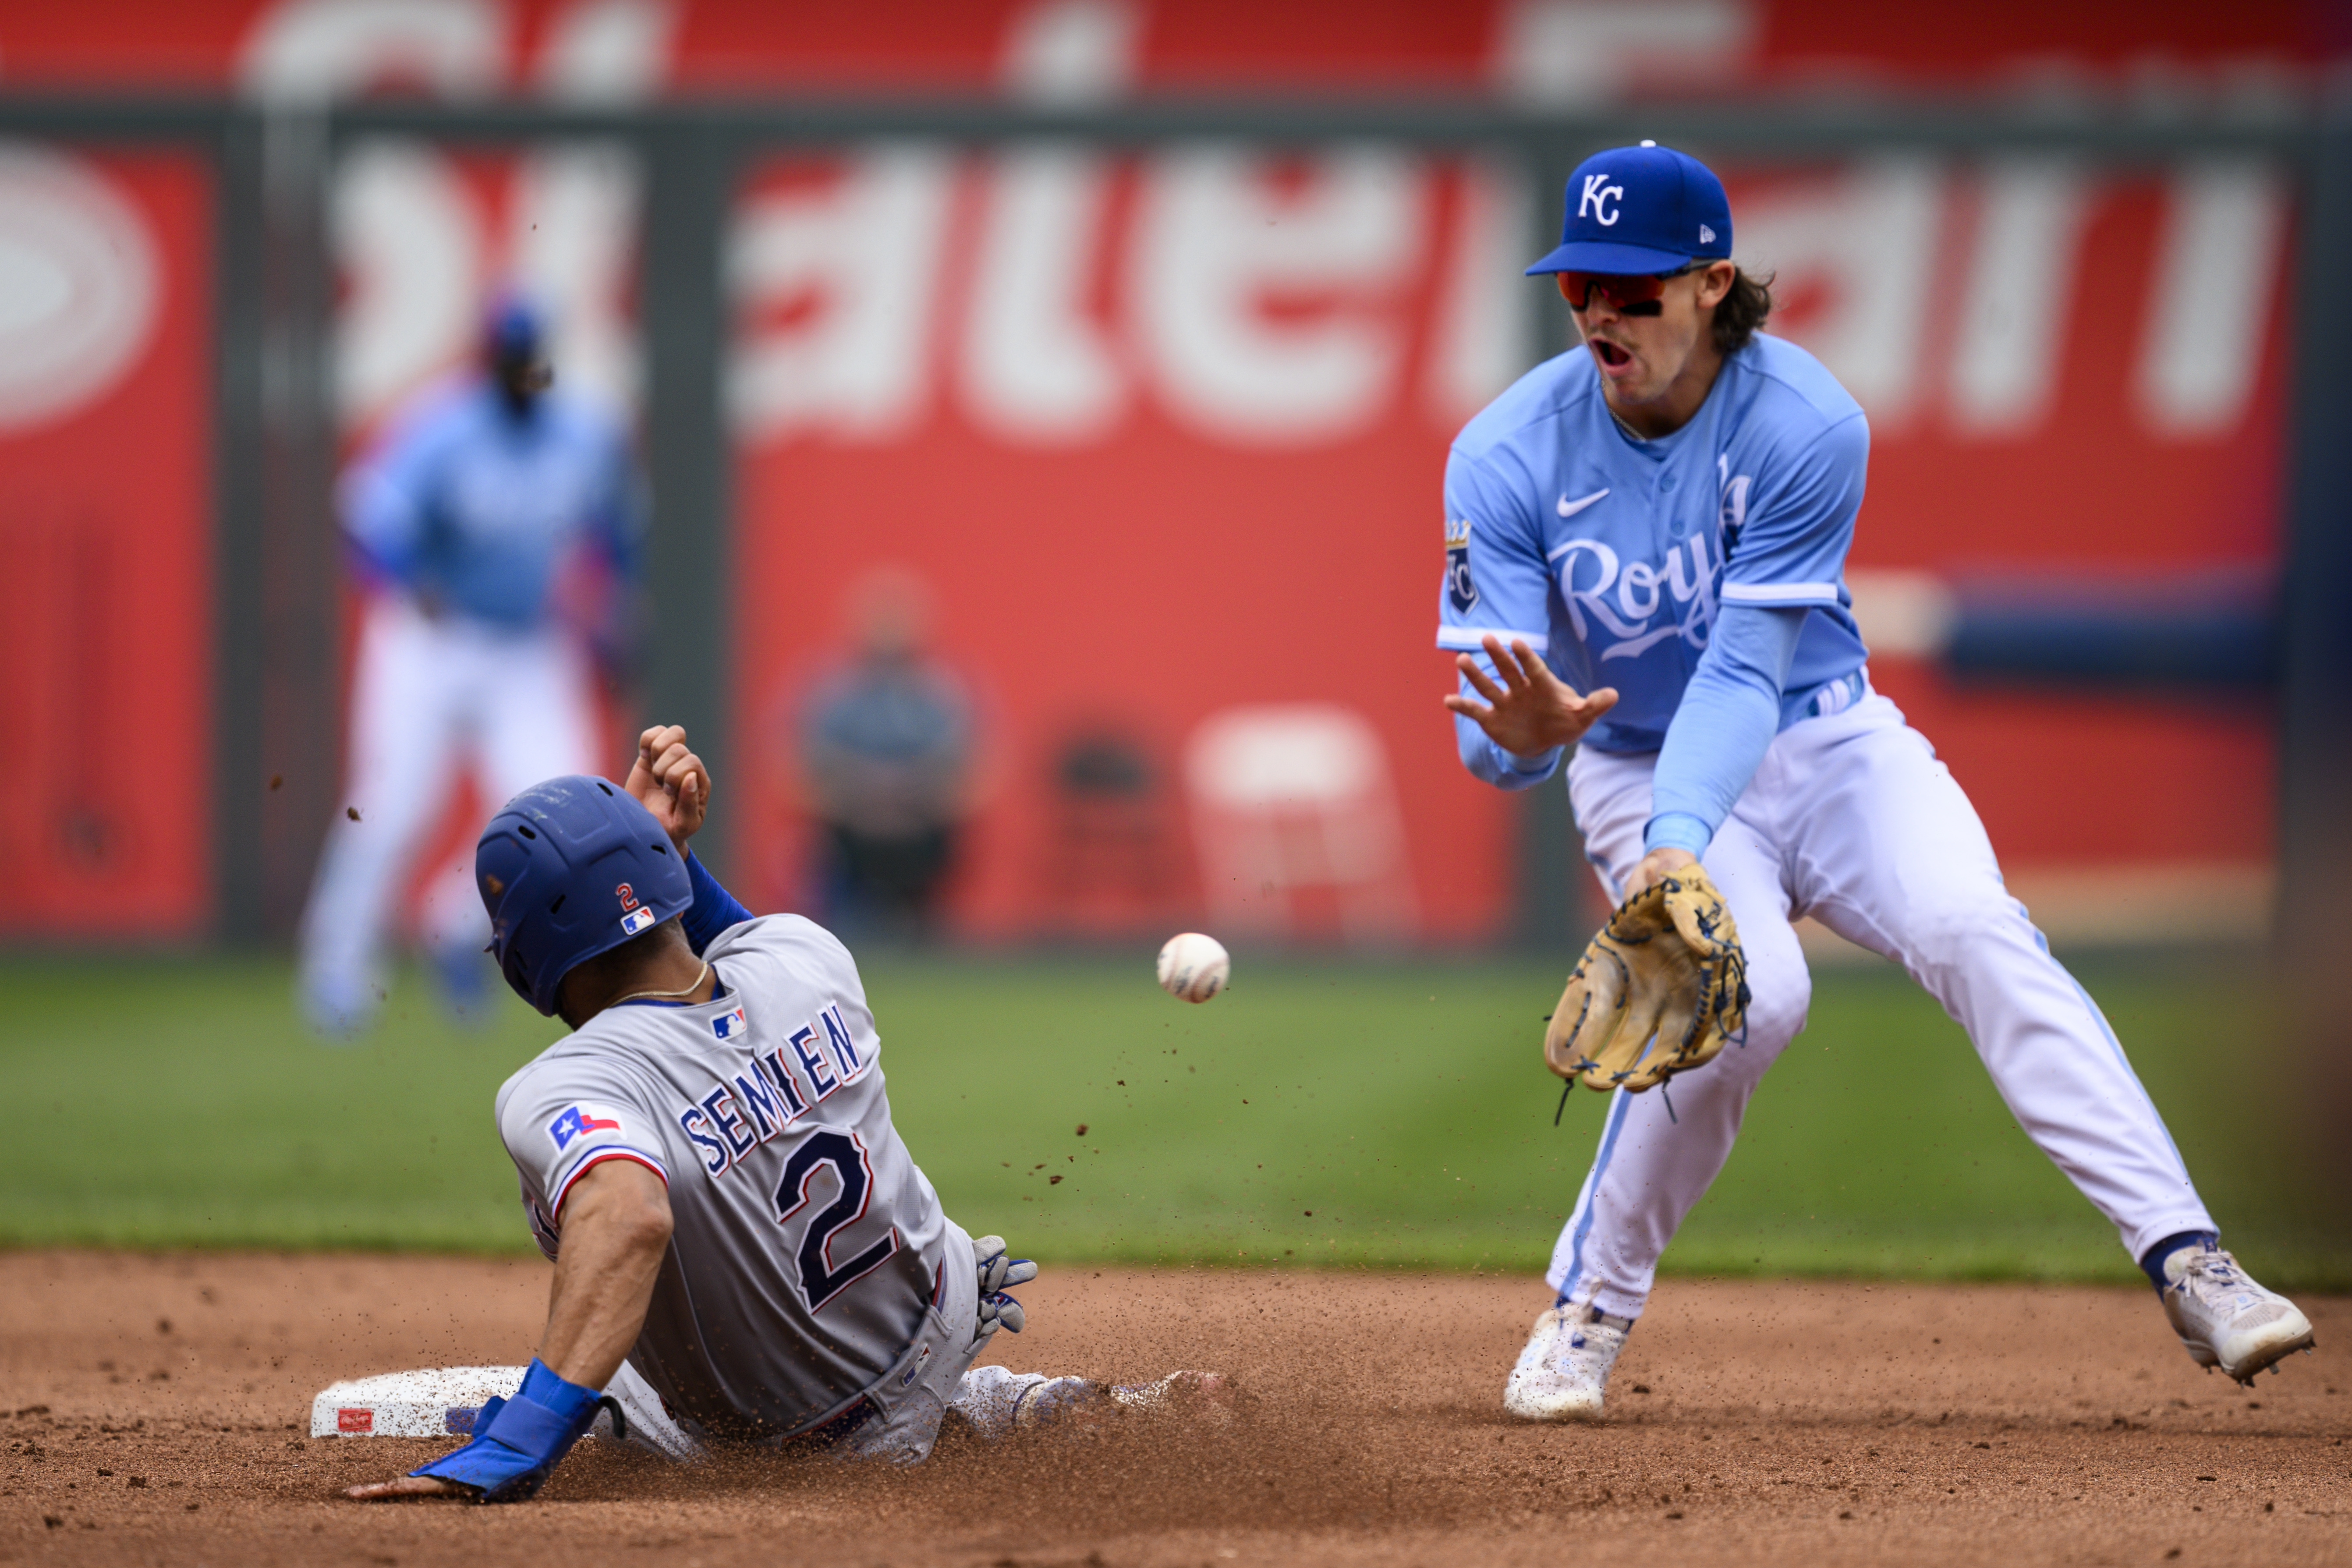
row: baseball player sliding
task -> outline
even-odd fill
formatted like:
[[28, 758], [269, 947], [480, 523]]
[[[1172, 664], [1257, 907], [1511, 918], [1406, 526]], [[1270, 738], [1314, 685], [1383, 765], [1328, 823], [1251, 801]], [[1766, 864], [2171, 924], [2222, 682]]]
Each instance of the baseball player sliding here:
[[[1548, 1280], [1557, 1292], [1505, 1384], [1506, 1409], [1537, 1421], [1598, 1418], [1611, 1367], [1649, 1295], [1658, 1258], [1727, 1158], [1755, 1084], [1805, 1022], [1811, 984], [1790, 921], [1802, 914], [1902, 964], [1964, 1026], [2004, 1100], [2027, 1132], [2117, 1228], [2192, 1358], [2243, 1381], [2314, 1338], [2305, 1314], [2248, 1277], [2225, 1250], [2168, 1132], [2095, 1004], [2058, 963], [2003, 882], [1982, 824], [1929, 744], [1871, 684], [1842, 573], [1864, 489], [1869, 432], [1861, 408], [1813, 357], [1758, 331], [1772, 303], [1767, 288], [1732, 262], [1732, 219], [1722, 184], [1695, 158], [1647, 142], [1595, 154], [1569, 181], [1561, 244], [1528, 270], [1554, 276], [1581, 332], [1582, 347], [1537, 367], [1467, 425], [1451, 448], [1444, 487], [1447, 552], [1438, 645], [1456, 651], [1461, 689], [1448, 698], [1465, 765], [1498, 788], [1528, 789], [1567, 763], [1573, 809], [1603, 885], [1624, 906], [1580, 964], [1546, 1046], [1554, 1070], [1613, 1090], [1595, 1160], [1557, 1246]], [[1612, 1034], [1641, 1033], [1664, 1016], [1646, 1060], [1609, 1049]], [[1706, 1064], [1666, 1087], [1659, 1074]]]
[[[597, 749], [593, 673], [587, 635], [612, 622], [616, 606], [566, 602], [583, 552], [601, 558], [610, 582], [625, 584], [635, 571], [643, 506], [625, 430], [593, 402], [551, 391], [542, 321], [527, 304], [507, 302], [486, 321], [482, 374], [428, 391], [345, 478], [341, 499], [350, 556], [370, 592], [353, 675], [344, 811], [334, 819], [301, 930], [300, 1003], [312, 1026], [331, 1037], [352, 1034], [371, 1021], [381, 996], [377, 966], [383, 930], [424, 837], [440, 817], [459, 758], [473, 757], [490, 798], [502, 799], [539, 779], [587, 768]], [[461, 1011], [486, 987], [479, 951], [486, 937], [459, 856], [427, 894], [427, 942]]]
[[910, 1464], [926, 1458], [950, 1408], [986, 1437], [1091, 1409], [1153, 1408], [1216, 1397], [1218, 1379], [1186, 1373], [1136, 1389], [970, 1365], [998, 1328], [1022, 1330], [1022, 1307], [1003, 1289], [1036, 1275], [993, 1237], [975, 1241], [951, 1221], [892, 1126], [875, 1022], [851, 955], [830, 933], [794, 915], [752, 918], [687, 850], [709, 801], [709, 777], [677, 727], [647, 730], [625, 791], [594, 777], [557, 777], [516, 795], [483, 831], [474, 864], [501, 970], [514, 991], [575, 1030], [507, 1080], [495, 1107], [534, 1237], [556, 1266], [549, 1313], [537, 1354], [513, 1398], [484, 1406], [469, 1443], [399, 1479], [351, 1489], [355, 1500], [446, 1495], [492, 1502], [529, 1499], [608, 1404], [627, 1440], [676, 1458], [718, 1445], [812, 1448]]

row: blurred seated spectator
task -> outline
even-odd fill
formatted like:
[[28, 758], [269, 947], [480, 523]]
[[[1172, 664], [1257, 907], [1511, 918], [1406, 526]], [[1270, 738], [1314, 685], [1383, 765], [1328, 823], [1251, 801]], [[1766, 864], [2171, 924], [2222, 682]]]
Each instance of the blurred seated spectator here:
[[808, 800], [823, 833], [821, 893], [827, 922], [845, 931], [917, 938], [930, 934], [940, 892], [951, 868], [972, 794], [975, 736], [972, 706], [960, 680], [927, 655], [930, 600], [922, 582], [902, 572], [886, 569], [867, 577], [852, 594], [852, 662], [819, 681], [803, 712], [800, 759]]

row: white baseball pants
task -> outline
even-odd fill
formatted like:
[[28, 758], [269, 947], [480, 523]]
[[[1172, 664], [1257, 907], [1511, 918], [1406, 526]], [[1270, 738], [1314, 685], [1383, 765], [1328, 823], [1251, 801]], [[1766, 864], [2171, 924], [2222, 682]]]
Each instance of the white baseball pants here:
[[[1084, 1406], [1103, 1398], [1104, 1384], [1080, 1377], [1014, 1373], [998, 1364], [965, 1369], [943, 1411], [959, 1418], [970, 1431], [988, 1442], [999, 1441], [1021, 1430], [1024, 1410], [1032, 1423], [1051, 1420], [1058, 1407]], [[599, 1412], [590, 1435], [609, 1441], [621, 1441], [672, 1461], [690, 1462], [709, 1457], [709, 1447], [670, 1416], [656, 1393], [625, 1360], [604, 1391], [621, 1405], [625, 1419], [626, 1437], [618, 1436], [610, 1413]], [[916, 1434], [925, 1454], [935, 1442], [939, 1413], [933, 1412], [930, 1429]], [[845, 1449], [844, 1458], [866, 1457], [855, 1446]], [[528, 1368], [513, 1368], [513, 1380], [518, 1387]]]
[[[462, 768], [469, 766], [492, 808], [532, 784], [558, 774], [595, 771], [595, 711], [591, 662], [574, 634], [554, 627], [516, 633], [462, 617], [429, 618], [405, 598], [380, 597], [370, 603], [360, 639], [352, 689], [343, 803], [358, 813], [356, 821], [340, 810], [331, 827], [300, 931], [301, 995], [313, 1022], [338, 1032], [363, 1024], [376, 1006], [382, 944], [424, 838], [439, 822]], [[436, 948], [487, 942], [489, 926], [472, 887], [470, 843], [436, 878], [426, 898], [426, 940]]]
[[[1779, 735], [1701, 861], [1730, 906], [1746, 953], [1752, 993], [1744, 1046], [1729, 1045], [1706, 1067], [1671, 1079], [1672, 1116], [1658, 1090], [1612, 1096], [1594, 1163], [1556, 1247], [1549, 1281], [1570, 1301], [1630, 1318], [1642, 1312], [1660, 1255], [1726, 1162], [1755, 1085], [1806, 1021], [1811, 983], [1790, 921], [1808, 914], [1844, 939], [1898, 962], [1966, 1029], [1997, 1089], [2024, 1131], [2114, 1225], [2134, 1259], [2169, 1234], [2215, 1228], [2160, 1118], [2094, 1001], [2053, 957], [2022, 905], [2006, 892], [1989, 838], [1964, 792], [1893, 702], [1873, 692], [1843, 713], [1801, 721]], [[1570, 796], [1593, 863], [1613, 902], [1641, 859], [1656, 757], [1579, 751], [1569, 768]]]

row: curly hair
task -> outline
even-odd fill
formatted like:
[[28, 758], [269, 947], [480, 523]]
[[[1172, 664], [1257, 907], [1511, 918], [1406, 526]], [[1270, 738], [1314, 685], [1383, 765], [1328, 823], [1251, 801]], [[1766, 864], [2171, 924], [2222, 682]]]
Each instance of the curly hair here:
[[1712, 322], [1712, 343], [1718, 353], [1727, 357], [1747, 345], [1767, 320], [1774, 303], [1771, 289], [1774, 275], [1767, 272], [1759, 278], [1735, 267], [1735, 276], [1729, 291], [1715, 309]]

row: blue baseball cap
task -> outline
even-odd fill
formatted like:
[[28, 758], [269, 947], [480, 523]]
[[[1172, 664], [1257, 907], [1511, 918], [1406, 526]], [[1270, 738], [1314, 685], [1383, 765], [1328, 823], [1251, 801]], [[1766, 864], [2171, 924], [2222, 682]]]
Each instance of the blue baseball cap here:
[[1731, 256], [1732, 228], [1727, 198], [1720, 180], [1699, 161], [1685, 153], [1644, 141], [1641, 145], [1603, 151], [1581, 163], [1567, 183], [1560, 245], [1527, 270], [1528, 276], [1572, 270], [1613, 274], [1656, 274], [1674, 270], [1691, 261], [1726, 259]]
[[545, 335], [545, 322], [540, 310], [529, 299], [512, 292], [497, 298], [484, 316], [484, 350], [492, 359], [503, 362], [520, 362], [537, 359], [542, 351]]

